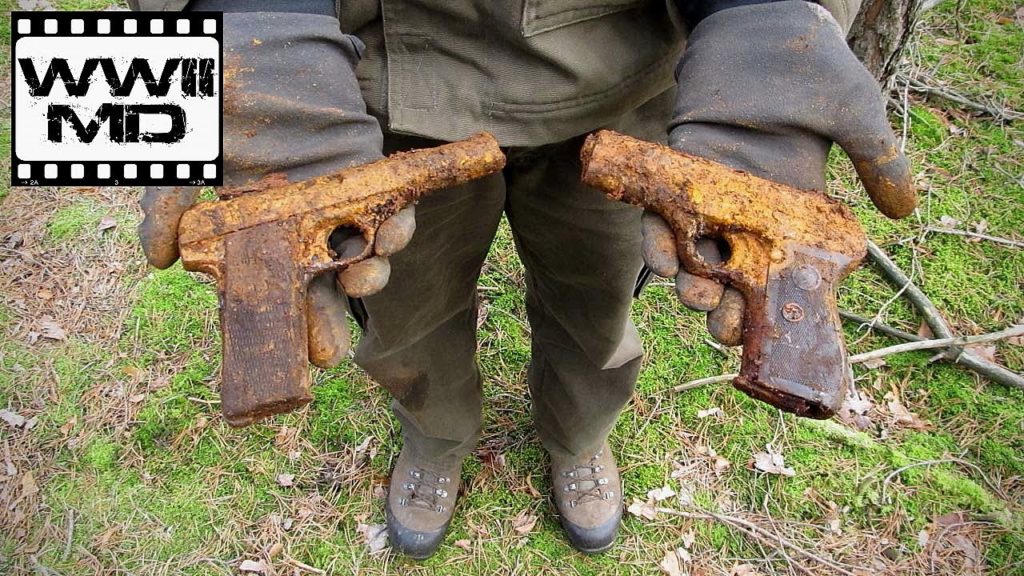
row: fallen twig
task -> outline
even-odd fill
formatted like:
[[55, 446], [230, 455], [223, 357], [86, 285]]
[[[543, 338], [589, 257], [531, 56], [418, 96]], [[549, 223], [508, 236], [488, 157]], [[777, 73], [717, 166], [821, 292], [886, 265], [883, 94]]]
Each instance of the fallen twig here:
[[980, 233], [950, 228], [928, 226], [925, 230], [931, 232], [949, 234], [962, 236], [981, 239], [1017, 248], [1024, 248], [1024, 242], [1014, 240]]
[[74, 509], [69, 508], [67, 515], [66, 542], [62, 557], [62, 561], [65, 561], [69, 558], [72, 551], [74, 528], [75, 522]]
[[[850, 364], [862, 363], [887, 356], [906, 352], [940, 348], [953, 348], [996, 341], [1024, 335], [1024, 325], [1017, 325], [1000, 331], [980, 335], [921, 340], [895, 345], [851, 356], [847, 359]], [[683, 391], [714, 383], [729, 381], [737, 377], [737, 373], [732, 373], [704, 378], [687, 382], [673, 388], [673, 392]], [[962, 355], [968, 352], [962, 351]]]
[[863, 326], [867, 326], [869, 330], [873, 330], [901, 339], [909, 341], [919, 341], [924, 340], [924, 338], [877, 321], [840, 309], [839, 314], [841, 318]]
[[[911, 304], [921, 313], [925, 322], [936, 336], [943, 338], [953, 337], [952, 332], [933, 303], [888, 256], [879, 246], [869, 240], [867, 244], [868, 256], [882, 271], [891, 282], [903, 290]], [[1024, 390], [1024, 377], [988, 360], [983, 359], [972, 353], [952, 348], [945, 356], [950, 359], [995, 382]]]
[[851, 356], [848, 361], [852, 364], [867, 362], [866, 361], [904, 352], [941, 348], [950, 348], [997, 341], [1018, 336], [1024, 335], [1024, 325], [1017, 325], [1000, 331], [973, 336], [966, 336], [925, 340], [895, 345]]
[[325, 574], [325, 571], [306, 564], [286, 554], [283, 557], [284, 562], [294, 567], [304, 571], [316, 574]]
[[707, 511], [691, 512], [659, 507], [655, 511], [668, 515], [692, 519], [715, 520], [733, 527], [765, 544], [777, 549], [788, 548], [802, 556], [827, 566], [842, 574], [849, 576], [857, 576], [850, 569], [857, 568], [828, 559], [809, 551], [778, 534], [767, 530], [751, 522], [741, 518]]
[[677, 393], [696, 388], [706, 385], [711, 384], [729, 381], [735, 378], [738, 374], [723, 374], [689, 381], [683, 384], [674, 387], [671, 391]]
[[895, 79], [905, 85], [913, 92], [941, 98], [975, 111], [983, 113], [1003, 122], [1024, 119], [1024, 113], [1015, 110], [989, 105], [972, 100], [964, 95], [952, 90], [929, 85], [920, 79], [909, 77], [903, 74], [897, 74]]

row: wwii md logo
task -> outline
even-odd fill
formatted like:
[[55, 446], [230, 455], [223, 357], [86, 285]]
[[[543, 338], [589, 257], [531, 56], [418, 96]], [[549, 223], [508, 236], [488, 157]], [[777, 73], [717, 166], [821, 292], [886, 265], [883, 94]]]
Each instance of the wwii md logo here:
[[81, 186], [104, 185], [178, 185], [201, 186], [222, 184], [221, 17], [219, 13], [154, 14], [125, 12], [13, 12], [12, 17], [12, 90], [13, 96], [12, 185]]

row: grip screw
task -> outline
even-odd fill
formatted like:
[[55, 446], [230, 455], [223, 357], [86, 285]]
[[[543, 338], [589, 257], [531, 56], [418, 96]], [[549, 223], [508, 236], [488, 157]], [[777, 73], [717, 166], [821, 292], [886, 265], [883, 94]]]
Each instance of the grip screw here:
[[816, 289], [821, 283], [821, 276], [817, 270], [812, 266], [805, 264], [798, 267], [794, 270], [793, 277], [794, 283], [801, 289], [807, 291]]
[[782, 314], [785, 319], [790, 322], [800, 322], [804, 317], [804, 312], [801, 306], [795, 302], [788, 302], [783, 305], [781, 309]]

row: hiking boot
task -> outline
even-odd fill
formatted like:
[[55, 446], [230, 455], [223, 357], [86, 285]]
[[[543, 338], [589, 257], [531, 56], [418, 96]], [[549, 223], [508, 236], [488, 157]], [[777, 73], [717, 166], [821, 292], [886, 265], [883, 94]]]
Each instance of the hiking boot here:
[[561, 523], [574, 547], [587, 555], [600, 553], [610, 549], [616, 538], [622, 514], [622, 489], [617, 467], [606, 441], [599, 452], [593, 456], [571, 457], [552, 456], [552, 485], [554, 500], [560, 516]]
[[421, 560], [429, 557], [435, 552], [443, 540], [452, 517], [460, 482], [461, 460], [445, 465], [419, 458], [407, 447], [403, 447], [391, 476], [391, 481], [386, 508], [386, 520], [390, 543], [395, 550], [409, 557]]

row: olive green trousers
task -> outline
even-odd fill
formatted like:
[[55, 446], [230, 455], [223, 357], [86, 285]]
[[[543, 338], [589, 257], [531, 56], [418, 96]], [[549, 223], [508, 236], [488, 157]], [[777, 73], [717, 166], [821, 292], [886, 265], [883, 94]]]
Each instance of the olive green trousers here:
[[[528, 379], [537, 433], [546, 450], [557, 455], [579, 455], [598, 450], [633, 391], [643, 354], [639, 337], [629, 317], [632, 296], [641, 266], [640, 209], [607, 199], [599, 192], [580, 184], [580, 138], [541, 147], [505, 149], [508, 161], [504, 171], [474, 182], [426, 196], [416, 207], [417, 230], [408, 247], [391, 257], [392, 273], [384, 291], [352, 304], [364, 328], [354, 360], [394, 396], [393, 410], [401, 422], [405, 441], [420, 457], [436, 461], [465, 458], [473, 449], [481, 431], [481, 373], [476, 361], [477, 280], [503, 212], [507, 215], [526, 274], [526, 303], [533, 344]], [[385, 136], [385, 153], [440, 144], [420, 137]]]

